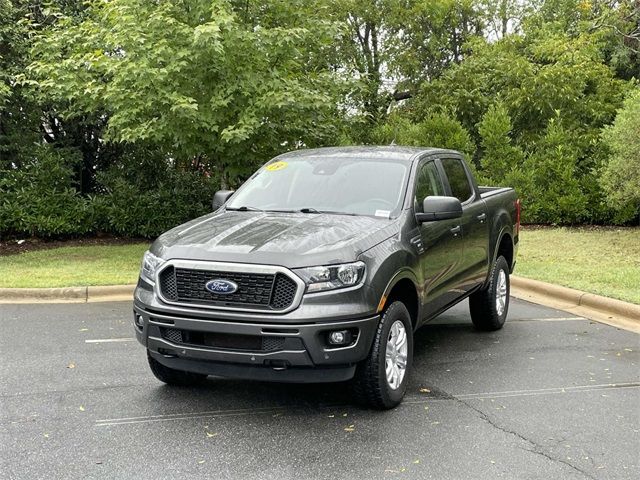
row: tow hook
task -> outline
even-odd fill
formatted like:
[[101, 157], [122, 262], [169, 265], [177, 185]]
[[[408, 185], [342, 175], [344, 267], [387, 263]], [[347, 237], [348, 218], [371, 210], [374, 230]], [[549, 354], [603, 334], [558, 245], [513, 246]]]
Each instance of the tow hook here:
[[273, 370], [278, 371], [282, 371], [287, 369], [289, 365], [287, 361], [285, 360], [267, 360], [265, 363], [273, 369]]

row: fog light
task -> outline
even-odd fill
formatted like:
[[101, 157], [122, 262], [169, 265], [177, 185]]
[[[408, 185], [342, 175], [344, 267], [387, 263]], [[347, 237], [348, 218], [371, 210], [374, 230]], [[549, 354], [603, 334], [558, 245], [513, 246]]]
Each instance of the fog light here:
[[352, 339], [352, 334], [347, 330], [341, 330], [337, 331], [333, 331], [328, 334], [328, 340], [329, 344], [334, 345], [346, 345], [351, 343]]
[[143, 328], [144, 324], [144, 321], [142, 316], [138, 314], [134, 314], [134, 322], [138, 327]]

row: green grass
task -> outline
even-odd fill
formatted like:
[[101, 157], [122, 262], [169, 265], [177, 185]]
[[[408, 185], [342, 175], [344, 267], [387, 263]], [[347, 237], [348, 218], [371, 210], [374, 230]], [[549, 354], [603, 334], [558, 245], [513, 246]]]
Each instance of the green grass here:
[[640, 304], [640, 228], [525, 228], [521, 232], [518, 258], [515, 273], [521, 276], [561, 285], [618, 299]]
[[33, 251], [12, 255], [0, 256], [0, 287], [63, 287], [74, 286], [131, 284], [136, 283], [142, 256], [149, 245], [145, 244], [72, 246]]
[[[516, 274], [526, 277], [566, 286], [640, 304], [640, 228], [534, 228], [528, 227], [521, 232]], [[53, 287], [130, 284], [136, 282], [141, 258], [148, 244], [138, 243], [127, 245], [95, 245], [63, 247], [5, 256], [0, 256], [0, 287]]]

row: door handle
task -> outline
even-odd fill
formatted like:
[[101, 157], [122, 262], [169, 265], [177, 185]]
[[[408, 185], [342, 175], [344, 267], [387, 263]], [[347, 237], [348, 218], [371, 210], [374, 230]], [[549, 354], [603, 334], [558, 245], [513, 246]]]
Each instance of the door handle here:
[[483, 214], [478, 215], [477, 218], [480, 222], [480, 223], [484, 223], [484, 222], [486, 219], [486, 213], [481, 213]]
[[451, 233], [453, 233], [454, 237], [457, 237], [461, 232], [461, 226], [459, 225], [455, 227], [450, 229]]

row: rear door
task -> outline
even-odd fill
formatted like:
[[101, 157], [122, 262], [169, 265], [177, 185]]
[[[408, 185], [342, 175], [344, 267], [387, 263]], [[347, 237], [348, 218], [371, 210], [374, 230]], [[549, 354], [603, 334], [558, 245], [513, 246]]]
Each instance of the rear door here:
[[463, 216], [458, 221], [461, 227], [462, 243], [462, 259], [455, 274], [456, 280], [456, 287], [466, 292], [472, 289], [485, 279], [487, 271], [489, 233], [486, 206], [476, 189], [470, 173], [461, 158], [444, 156], [440, 160], [440, 165], [445, 176], [449, 195], [456, 197], [461, 201], [463, 209]]
[[[454, 292], [454, 272], [459, 271], [459, 264], [462, 259], [462, 237], [456, 230], [460, 219], [426, 222], [419, 225], [420, 235], [417, 247], [420, 257], [420, 269], [424, 282], [422, 286], [426, 295], [423, 310], [426, 316], [430, 316], [460, 296], [460, 292]], [[442, 196], [447, 195], [440, 169], [433, 158], [427, 158], [420, 161], [416, 174], [414, 194], [414, 211], [423, 212], [423, 200], [428, 196]]]

